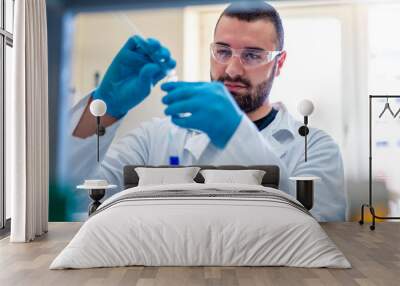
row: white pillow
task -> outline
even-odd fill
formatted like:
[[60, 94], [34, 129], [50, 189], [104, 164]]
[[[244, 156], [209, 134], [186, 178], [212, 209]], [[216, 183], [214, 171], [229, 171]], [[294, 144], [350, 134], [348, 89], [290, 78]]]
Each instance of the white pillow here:
[[136, 167], [135, 170], [139, 177], [138, 186], [153, 185], [176, 184], [191, 183], [195, 183], [194, 179], [201, 168], [197, 167], [184, 167], [160, 168], [156, 168]]
[[208, 169], [200, 171], [200, 172], [204, 178], [206, 183], [229, 183], [244, 184], [257, 185], [261, 185], [264, 176], [266, 172], [261, 170], [219, 170]]

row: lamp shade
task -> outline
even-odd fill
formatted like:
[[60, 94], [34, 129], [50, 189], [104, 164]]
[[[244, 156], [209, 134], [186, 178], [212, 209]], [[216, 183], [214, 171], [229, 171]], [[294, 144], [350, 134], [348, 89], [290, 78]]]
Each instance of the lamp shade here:
[[304, 116], [308, 116], [311, 115], [314, 110], [314, 106], [312, 102], [313, 101], [308, 100], [304, 99], [306, 100], [302, 100], [298, 105], [298, 110], [300, 114]]
[[107, 108], [106, 104], [103, 100], [97, 99], [95, 100], [93, 100], [90, 105], [90, 111], [93, 115], [98, 117], [103, 116], [106, 112]]

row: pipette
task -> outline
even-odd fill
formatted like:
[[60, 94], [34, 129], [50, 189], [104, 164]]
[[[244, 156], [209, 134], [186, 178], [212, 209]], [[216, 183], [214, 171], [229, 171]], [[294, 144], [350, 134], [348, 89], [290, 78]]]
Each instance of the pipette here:
[[[130, 20], [126, 13], [120, 13], [122, 17], [118, 17], [118, 16], [114, 14], [114, 16], [121, 20], [121, 19], [125, 21], [124, 22], [128, 24], [130, 28], [135, 32], [133, 33], [137, 35], [143, 38], [145, 38], [143, 33], [138, 29], [137, 25], [135, 25], [133, 21]], [[173, 81], [178, 81], [178, 77], [175, 69], [172, 69], [168, 70], [167, 75], [164, 81], [166, 82]], [[162, 65], [165, 63], [165, 59], [162, 58], [160, 59], [154, 57], [153, 54], [147, 54], [148, 57], [156, 63]], [[145, 53], [149, 49], [146, 47], [140, 46]], [[143, 46], [147, 43], [143, 42], [142, 44]]]

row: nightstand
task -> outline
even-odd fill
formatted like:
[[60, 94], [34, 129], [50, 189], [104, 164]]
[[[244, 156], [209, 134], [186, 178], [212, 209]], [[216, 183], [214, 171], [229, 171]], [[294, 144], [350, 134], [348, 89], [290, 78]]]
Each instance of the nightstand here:
[[102, 180], [85, 180], [85, 183], [82, 185], [78, 185], [77, 188], [80, 189], [84, 189], [88, 190], [89, 197], [94, 201], [89, 205], [88, 210], [89, 217], [93, 212], [95, 212], [97, 209], [101, 204], [100, 200], [104, 197], [106, 190], [111, 189], [113, 189], [117, 187], [116, 185], [109, 185], [106, 181]]
[[311, 210], [313, 206], [314, 196], [313, 197], [314, 189], [314, 181], [320, 179], [320, 177], [312, 176], [301, 176], [297, 177], [290, 177], [289, 179], [293, 181], [296, 181], [296, 199], [303, 204], [303, 205], [307, 210]]

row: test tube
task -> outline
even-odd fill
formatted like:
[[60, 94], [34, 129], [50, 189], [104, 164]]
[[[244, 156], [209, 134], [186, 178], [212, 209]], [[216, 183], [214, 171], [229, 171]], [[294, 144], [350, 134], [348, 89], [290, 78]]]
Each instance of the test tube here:
[[178, 156], [178, 151], [175, 144], [173, 136], [177, 129], [177, 127], [175, 127], [172, 125], [168, 133], [168, 141], [169, 159], [169, 165], [173, 166], [177, 166], [180, 165], [179, 154]]
[[173, 70], [169, 70], [167, 74], [166, 81], [169, 82], [174, 82], [178, 81], [178, 77], [176, 73], [176, 69], [171, 69]]

